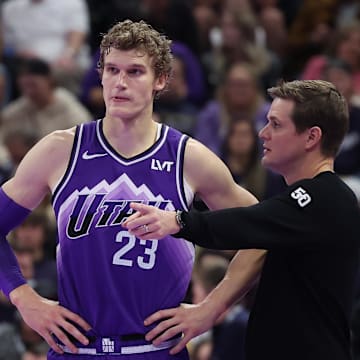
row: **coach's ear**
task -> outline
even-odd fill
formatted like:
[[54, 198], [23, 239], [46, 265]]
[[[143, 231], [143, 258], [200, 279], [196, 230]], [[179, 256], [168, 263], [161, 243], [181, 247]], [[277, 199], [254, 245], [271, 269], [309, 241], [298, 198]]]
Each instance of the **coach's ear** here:
[[322, 132], [321, 128], [317, 126], [314, 126], [305, 131], [307, 131], [306, 145], [305, 145], [307, 150], [312, 150], [314, 147], [322, 145], [321, 144]]

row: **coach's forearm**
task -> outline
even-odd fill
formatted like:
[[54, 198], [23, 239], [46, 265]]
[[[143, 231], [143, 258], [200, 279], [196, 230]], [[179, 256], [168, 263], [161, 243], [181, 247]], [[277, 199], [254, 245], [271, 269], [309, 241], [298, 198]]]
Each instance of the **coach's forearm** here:
[[218, 248], [211, 229], [207, 220], [204, 214], [213, 213], [209, 211], [203, 212], [193, 210], [189, 212], [183, 211], [181, 212], [180, 221], [182, 225], [180, 231], [172, 235], [175, 237], [184, 238], [202, 247], [215, 249]]
[[204, 306], [208, 307], [209, 311], [216, 314], [218, 317], [232, 305], [241, 298], [254, 286], [260, 275], [266, 254], [266, 251], [262, 250], [240, 250], [234, 257], [229, 266], [226, 274], [222, 281], [217, 286], [206, 298], [203, 302]]

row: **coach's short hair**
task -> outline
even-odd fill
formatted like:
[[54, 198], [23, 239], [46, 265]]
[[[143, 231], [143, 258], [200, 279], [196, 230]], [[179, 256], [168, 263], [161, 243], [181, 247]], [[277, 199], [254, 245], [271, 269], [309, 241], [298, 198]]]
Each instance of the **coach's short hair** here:
[[282, 82], [278, 86], [267, 89], [269, 94], [272, 98], [279, 98], [293, 100], [295, 105], [292, 115], [292, 119], [298, 133], [300, 133], [314, 126], [318, 126], [322, 131], [321, 148], [323, 155], [328, 156], [335, 157], [346, 133], [349, 125], [349, 114], [346, 100], [339, 92], [333, 84], [329, 82], [321, 80], [297, 80], [289, 82]]

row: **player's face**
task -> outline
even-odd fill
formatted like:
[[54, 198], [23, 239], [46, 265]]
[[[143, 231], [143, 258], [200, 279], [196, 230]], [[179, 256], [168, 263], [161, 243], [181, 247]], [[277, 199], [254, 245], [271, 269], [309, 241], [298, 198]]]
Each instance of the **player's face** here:
[[302, 133], [297, 133], [296, 129], [291, 117], [294, 106], [294, 102], [290, 100], [275, 98], [268, 113], [268, 122], [263, 129], [259, 132], [259, 136], [263, 143], [263, 155], [262, 162], [264, 166], [286, 177], [288, 174], [296, 173], [300, 167], [306, 152], [306, 143], [308, 136], [306, 131]]
[[106, 116], [113, 118], [119, 118], [123, 120], [131, 120], [135, 118], [146, 117], [152, 117], [153, 99], [155, 92], [163, 89], [166, 83], [165, 77], [156, 78], [153, 69], [151, 59], [148, 55], [136, 50], [132, 50], [124, 51], [111, 48], [110, 52], [105, 56], [104, 63], [104, 68], [102, 77], [103, 93], [106, 109]]

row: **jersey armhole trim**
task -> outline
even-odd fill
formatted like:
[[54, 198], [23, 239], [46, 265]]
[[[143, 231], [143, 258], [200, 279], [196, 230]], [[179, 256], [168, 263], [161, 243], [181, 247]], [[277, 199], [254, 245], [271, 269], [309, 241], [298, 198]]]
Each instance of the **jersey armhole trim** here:
[[189, 210], [189, 206], [192, 201], [192, 199], [188, 199], [186, 195], [185, 187], [184, 172], [184, 157], [186, 144], [189, 138], [187, 135], [182, 135], [182, 136], [179, 142], [177, 152], [176, 175], [176, 185], [179, 198], [182, 206], [184, 210], [188, 211]]
[[52, 197], [51, 201], [54, 208], [59, 196], [66, 185], [69, 181], [76, 165], [79, 153], [84, 124], [80, 124], [82, 125], [77, 126], [75, 132], [74, 140], [68, 165], [64, 175], [59, 181], [57, 185], [54, 188]]

